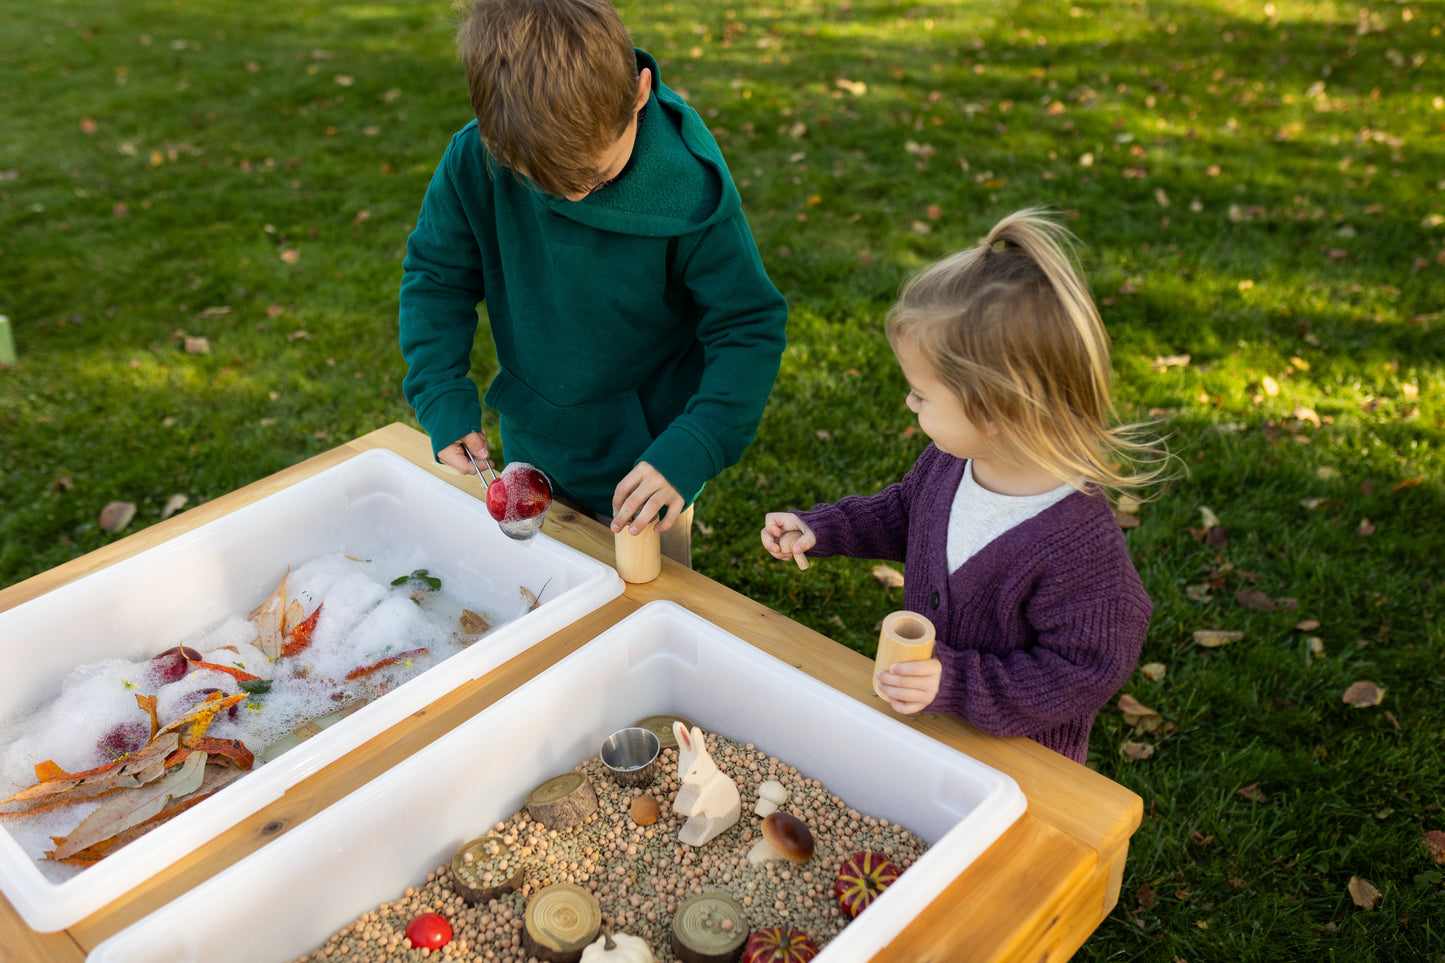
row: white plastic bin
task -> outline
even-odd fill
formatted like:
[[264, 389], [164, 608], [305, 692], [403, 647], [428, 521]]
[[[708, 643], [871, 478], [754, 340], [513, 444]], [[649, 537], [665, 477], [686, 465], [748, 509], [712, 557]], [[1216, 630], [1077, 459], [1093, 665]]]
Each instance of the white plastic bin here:
[[624, 585], [614, 569], [543, 534], [522, 543], [503, 536], [481, 499], [458, 490], [390, 451], [368, 451], [148, 550], [0, 613], [0, 719], [10, 719], [51, 699], [73, 667], [109, 658], [143, 659], [234, 614], [248, 612], [268, 596], [286, 567], [340, 551], [360, 558], [397, 545], [415, 545], [429, 569], [478, 596], [517, 601], [519, 585], [542, 593], [539, 607], [496, 628], [469, 647], [240, 778], [215, 795], [71, 878], [53, 881], [0, 821], [0, 887], [32, 929], [58, 931], [94, 912], [281, 795], [288, 788], [452, 690], [484, 674], [620, 594]]
[[278, 963], [308, 952], [357, 916], [425, 881], [426, 873], [447, 862], [458, 847], [519, 810], [530, 788], [594, 755], [606, 735], [646, 715], [674, 712], [708, 730], [750, 743], [815, 777], [854, 808], [900, 823], [931, 843], [928, 851], [818, 955], [818, 963], [869, 960], [1025, 811], [1025, 798], [1013, 779], [858, 702], [670, 602], [652, 602], [426, 748], [281, 838], [95, 947], [90, 963]]

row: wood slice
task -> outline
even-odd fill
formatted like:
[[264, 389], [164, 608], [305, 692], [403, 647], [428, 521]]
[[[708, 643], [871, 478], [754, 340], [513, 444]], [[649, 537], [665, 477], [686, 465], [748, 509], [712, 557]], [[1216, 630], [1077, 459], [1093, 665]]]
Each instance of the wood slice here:
[[525, 807], [533, 818], [550, 830], [564, 831], [581, 822], [598, 809], [596, 794], [585, 775], [576, 771], [570, 771], [546, 780], [528, 793], [525, 800]]
[[527, 903], [524, 922], [524, 941], [526, 952], [547, 963], [579, 963], [584, 948], [596, 939], [601, 923], [601, 911], [597, 899], [585, 888], [574, 884], [558, 883], [539, 889]]
[[507, 844], [500, 835], [488, 835], [468, 842], [457, 850], [451, 861], [452, 888], [470, 903], [484, 903], [520, 886], [524, 877], [522, 861], [517, 858], [513, 847]]
[[677, 745], [672, 728], [673, 721], [681, 722], [689, 732], [694, 726], [691, 720], [676, 714], [667, 713], [648, 716], [635, 722], [632, 726], [650, 730], [659, 738], [660, 749], [673, 748]]
[[750, 931], [750, 927], [741, 904], [720, 890], [691, 896], [680, 905], [673, 918], [672, 933], [672, 949], [684, 963], [732, 963], [738, 959]]

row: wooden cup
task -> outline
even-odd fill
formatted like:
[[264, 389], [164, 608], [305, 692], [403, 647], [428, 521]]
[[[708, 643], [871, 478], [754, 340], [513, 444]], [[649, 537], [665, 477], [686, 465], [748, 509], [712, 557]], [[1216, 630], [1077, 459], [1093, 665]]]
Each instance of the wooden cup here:
[[926, 660], [932, 657], [935, 639], [935, 628], [929, 619], [919, 614], [901, 609], [887, 615], [882, 623], [874, 670], [873, 691], [876, 696], [883, 697], [878, 685], [877, 673], [886, 670], [895, 663]]
[[639, 535], [632, 536], [627, 526], [615, 534], [616, 567], [623, 580], [630, 583], [643, 583], [653, 580], [660, 574], [661, 566], [660, 536], [655, 530], [655, 522], [650, 522]]

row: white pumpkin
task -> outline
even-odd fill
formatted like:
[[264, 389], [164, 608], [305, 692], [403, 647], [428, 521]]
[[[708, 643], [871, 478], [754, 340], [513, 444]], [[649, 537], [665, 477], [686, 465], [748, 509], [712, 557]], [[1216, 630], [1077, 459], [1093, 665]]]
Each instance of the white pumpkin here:
[[583, 949], [580, 963], [655, 963], [653, 954], [647, 942], [642, 938], [626, 934], [605, 932], [604, 935]]

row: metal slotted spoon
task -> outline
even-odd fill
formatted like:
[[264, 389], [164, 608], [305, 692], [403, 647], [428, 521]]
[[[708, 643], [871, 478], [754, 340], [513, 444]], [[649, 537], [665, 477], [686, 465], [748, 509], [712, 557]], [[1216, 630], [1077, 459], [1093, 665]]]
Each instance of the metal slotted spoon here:
[[[497, 521], [500, 530], [510, 538], [520, 541], [528, 541], [540, 531], [547, 513], [545, 510], [535, 516], [528, 518]], [[501, 476], [488, 457], [483, 460], [491, 475], [491, 480], [487, 479], [469, 449], [463, 444], [463, 450], [478, 476], [483, 489], [483, 498], [485, 503], [487, 490], [491, 482], [499, 480]]]

